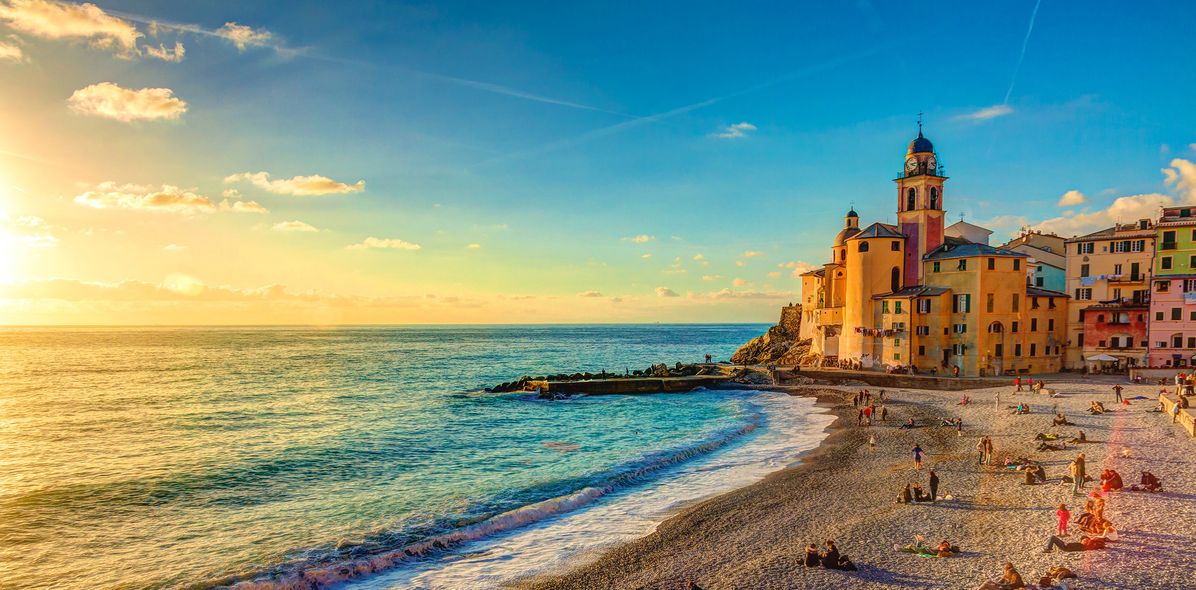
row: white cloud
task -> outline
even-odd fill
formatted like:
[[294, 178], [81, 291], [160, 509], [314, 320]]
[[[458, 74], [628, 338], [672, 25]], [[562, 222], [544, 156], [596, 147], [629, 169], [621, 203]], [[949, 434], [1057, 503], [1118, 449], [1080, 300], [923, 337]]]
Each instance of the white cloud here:
[[650, 253], [644, 253], [646, 254], [642, 254], [641, 257], [643, 259], [650, 259], [654, 256]]
[[261, 189], [272, 193], [299, 196], [313, 196], [359, 192], [365, 189], [365, 182], [361, 179], [351, 185], [319, 175], [295, 176], [289, 179], [270, 179], [270, 174], [266, 172], [245, 172], [227, 176], [224, 180], [225, 184], [241, 181], [247, 181]]
[[781, 277], [782, 273], [778, 271], [772, 271], [767, 274], [771, 278], [776, 279]]
[[955, 118], [959, 119], [977, 121], [984, 121], [1008, 115], [1013, 113], [1014, 109], [1007, 105], [995, 105], [976, 110], [972, 112], [960, 115]]
[[1081, 192], [1077, 190], [1069, 190], [1062, 195], [1057, 204], [1060, 207], [1067, 207], [1080, 205], [1087, 202], [1087, 197]]
[[747, 264], [745, 262], [741, 260], [737, 260], [734, 264], [738, 267], [743, 267]]
[[165, 253], [172, 254], [180, 253], [186, 250], [188, 248], [185, 246], [172, 243], [163, 247], [162, 249]]
[[1163, 169], [1165, 184], [1174, 191], [1174, 195], [1155, 193], [1118, 197], [1107, 208], [1094, 211], [1083, 210], [1073, 214], [1066, 214], [1037, 223], [1033, 228], [1045, 232], [1052, 232], [1065, 237], [1090, 233], [1120, 223], [1131, 223], [1141, 219], [1157, 219], [1161, 208], [1181, 204], [1196, 204], [1196, 163], [1183, 159], [1172, 159], [1169, 168]]
[[0, 62], [8, 62], [19, 63], [25, 61], [25, 57], [22, 48], [17, 45], [8, 43], [0, 42]]
[[736, 287], [742, 287], [747, 285], [748, 281], [742, 278], [736, 278], [732, 280], [732, 285]]
[[728, 125], [715, 134], [715, 137], [726, 139], [734, 139], [747, 137], [751, 133], [757, 130], [756, 126], [747, 122], [741, 122], [734, 124]]
[[282, 232], [316, 232], [320, 231], [316, 227], [304, 222], [296, 220], [286, 221], [277, 223], [272, 226], [272, 230]]
[[370, 236], [360, 243], [347, 246], [346, 249], [351, 250], [386, 249], [397, 249], [414, 251], [422, 249], [420, 245], [399, 239], [382, 239]]
[[176, 120], [187, 111], [187, 103], [181, 99], [174, 96], [170, 88], [145, 88], [137, 90], [123, 88], [109, 81], [91, 85], [75, 91], [68, 100], [68, 106], [77, 113], [102, 117], [124, 122], [152, 120]]
[[223, 211], [242, 213], [266, 213], [266, 209], [256, 202], [250, 201], [241, 201], [231, 202], [227, 199], [217, 204], [207, 197], [197, 193], [194, 189], [186, 189], [171, 185], [162, 185], [159, 189], [152, 186], [128, 184], [120, 185], [108, 180], [74, 197], [74, 201], [78, 204], [97, 209], [121, 209], [155, 211], [187, 214], [208, 213]]
[[578, 297], [585, 298], [599, 298], [605, 296], [601, 292], [592, 290], [578, 293]]
[[750, 250], [745, 252], [741, 255], [745, 258], [760, 257], [765, 255], [765, 252], [757, 251]]
[[216, 30], [215, 34], [231, 41], [240, 51], [244, 51], [248, 45], [258, 46], [267, 45], [274, 35], [264, 29], [255, 29], [249, 26], [238, 24], [234, 22], [226, 22], [223, 26]]
[[4, 242], [14, 242], [33, 247], [48, 247], [55, 246], [60, 239], [54, 234], [61, 229], [50, 225], [42, 218], [35, 216], [21, 216], [12, 218], [0, 210], [0, 248], [6, 248], [10, 246]]
[[634, 236], [621, 238], [625, 241], [628, 241], [639, 244], [650, 242], [656, 239], [654, 236], [644, 234]]
[[59, 40], [88, 40], [93, 47], [111, 51], [119, 57], [130, 58], [138, 54], [137, 41], [143, 36], [132, 23], [108, 14], [94, 4], [88, 3], [77, 4], [44, 0], [8, 0], [0, 3], [0, 20], [17, 31], [44, 39]]
[[185, 53], [185, 48], [181, 42], [176, 41], [173, 49], [167, 48], [164, 44], [160, 44], [156, 48], [152, 46], [146, 46], [145, 51], [147, 55], [168, 62], [177, 63], [183, 60]]
[[1188, 160], [1176, 158], [1170, 162], [1171, 168], [1161, 170], [1165, 177], [1165, 184], [1175, 190], [1186, 203], [1196, 203], [1196, 164]]
[[695, 298], [705, 298], [722, 300], [737, 299], [793, 300], [797, 299], [794, 293], [786, 292], [739, 292], [724, 288], [719, 291], [703, 295], [696, 295]]
[[701, 261], [705, 260], [705, 258], [703, 254], [699, 253], [699, 254], [694, 255], [692, 259], [695, 261]]
[[466, 248], [470, 250], [476, 250], [481, 249], [481, 245], [477, 243], [470, 243], [472, 244], [468, 244]]
[[655, 290], [656, 295], [659, 297], [664, 297], [668, 298], [679, 297], [680, 295], [671, 289], [664, 287], [657, 287]]

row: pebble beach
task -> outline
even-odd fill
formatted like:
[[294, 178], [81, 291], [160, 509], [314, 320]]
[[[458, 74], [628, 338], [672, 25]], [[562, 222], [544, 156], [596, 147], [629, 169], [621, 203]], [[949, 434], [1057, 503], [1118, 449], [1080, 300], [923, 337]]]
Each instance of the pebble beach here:
[[[1072, 376], [1050, 381], [1056, 396], [1026, 392], [1015, 394], [1013, 386], [952, 392], [905, 389], [886, 389], [887, 421], [859, 427], [851, 397], [864, 386], [787, 386], [791, 395], [814, 395], [838, 416], [827, 439], [798, 464], [775, 473], [760, 482], [686, 508], [645, 537], [575, 564], [575, 568], [512, 585], [521, 589], [684, 589], [692, 582], [702, 589], [850, 589], [915, 588], [972, 589], [1000, 576], [1002, 566], [1010, 561], [1030, 584], [1054, 566], [1065, 566], [1077, 574], [1069, 588], [1196, 589], [1196, 553], [1191, 532], [1196, 524], [1196, 459], [1192, 439], [1163, 413], [1154, 412], [1161, 386], [1128, 384], [1114, 378], [1089, 379]], [[1088, 474], [1097, 478], [1103, 469], [1116, 469], [1128, 485], [1138, 482], [1142, 471], [1151, 471], [1163, 481], [1162, 493], [1119, 491], [1108, 494], [1105, 516], [1116, 526], [1121, 538], [1102, 550], [1044, 553], [1044, 547], [1056, 528], [1056, 508], [1063, 502], [1078, 516], [1086, 499], [1061, 480], [1078, 453], [1086, 454]], [[804, 547], [831, 539], [860, 568], [856, 572], [803, 567]], [[898, 504], [894, 501], [905, 484], [917, 481], [926, 488], [928, 467], [934, 467], [941, 481], [937, 503]], [[895, 550], [914, 541], [919, 535], [930, 545], [945, 539], [962, 550], [958, 556], [929, 559]], [[1047, 483], [1025, 486], [1022, 473], [1000, 465], [1005, 457], [1028, 457], [1046, 466]], [[1037, 434], [1054, 432], [1069, 439], [1083, 429], [1089, 442], [1058, 451], [1038, 451]], [[981, 436], [990, 436], [996, 448], [994, 465], [979, 465], [976, 445]], [[925, 451], [923, 470], [915, 471], [911, 450], [916, 443]], [[1129, 405], [1114, 404], [1113, 384], [1122, 383]], [[1098, 416], [1086, 412], [1092, 400], [1102, 401], [1111, 411]], [[1055, 410], [1075, 425], [1051, 428]], [[1019, 402], [1029, 403], [1031, 413], [1016, 416], [1010, 407]], [[911, 416], [922, 426], [912, 429], [898, 428]], [[941, 422], [963, 418], [962, 432]], [[874, 450], [867, 443], [873, 434], [878, 441]], [[1065, 540], [1080, 539], [1075, 530]], [[1100, 486], [1088, 483], [1088, 493]]]

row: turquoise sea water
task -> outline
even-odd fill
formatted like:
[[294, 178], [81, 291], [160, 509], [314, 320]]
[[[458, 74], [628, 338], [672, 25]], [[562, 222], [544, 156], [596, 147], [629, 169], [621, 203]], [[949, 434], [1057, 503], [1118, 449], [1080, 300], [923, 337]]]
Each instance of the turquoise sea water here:
[[765, 330], [763, 325], [548, 326], [225, 329], [0, 329], [0, 588], [127, 588], [212, 587], [244, 580], [276, 581], [382, 556], [437, 540], [476, 539], [588, 504], [596, 494], [652, 485], [657, 474], [749, 437], [768, 420], [747, 396], [716, 392], [653, 396], [617, 396], [544, 403], [522, 395], [478, 395], [479, 388], [524, 375], [564, 370], [623, 371], [656, 362], [699, 361], [706, 352], [724, 360], [741, 343]]

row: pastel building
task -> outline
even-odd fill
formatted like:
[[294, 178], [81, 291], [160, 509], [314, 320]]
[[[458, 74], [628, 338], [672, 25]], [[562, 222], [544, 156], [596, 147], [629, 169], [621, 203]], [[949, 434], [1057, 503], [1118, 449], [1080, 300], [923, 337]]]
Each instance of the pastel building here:
[[1150, 310], [1149, 339], [1150, 343], [1149, 362], [1152, 367], [1187, 367], [1196, 366], [1192, 359], [1196, 356], [1196, 215], [1196, 207], [1166, 207], [1158, 222]]
[[1146, 365], [1150, 339], [1146, 337], [1150, 318], [1151, 295], [1150, 291], [1152, 263], [1155, 249], [1156, 228], [1152, 220], [1144, 219], [1132, 224], [1120, 224], [1089, 234], [1065, 240], [1066, 260], [1066, 289], [1072, 296], [1068, 309], [1067, 338], [1069, 345], [1065, 361], [1065, 368], [1079, 370], [1091, 364], [1090, 358], [1106, 356], [1116, 358], [1121, 368]]
[[1028, 255], [1028, 281], [1031, 286], [1057, 291], [1066, 292], [1066, 265], [1065, 240], [1060, 236], [1033, 231], [1024, 231], [1016, 238], [1006, 243], [1001, 247]]
[[833, 241], [830, 263], [802, 275], [803, 302], [801, 336], [811, 338], [811, 352], [825, 361], [851, 361], [865, 367], [914, 365], [920, 372], [948, 372], [957, 367], [964, 376], [1049, 372], [1061, 369], [1066, 336], [1066, 294], [1026, 285], [1028, 255], [971, 241], [964, 234], [986, 241], [991, 232], [977, 226], [953, 228], [968, 231], [954, 236], [944, 231], [944, 176], [937, 164], [933, 144], [920, 133], [908, 146], [902, 177], [895, 180], [898, 190], [897, 225], [873, 223], [861, 229], [857, 212], [848, 211], [843, 228]]

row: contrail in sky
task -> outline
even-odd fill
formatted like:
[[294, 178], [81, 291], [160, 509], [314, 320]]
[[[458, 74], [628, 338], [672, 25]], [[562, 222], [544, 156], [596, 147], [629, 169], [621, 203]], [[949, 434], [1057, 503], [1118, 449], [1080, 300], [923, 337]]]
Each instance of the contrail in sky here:
[[1014, 86], [1025, 56], [1029, 40], [1033, 30], [1037, 13], [1041, 4], [1041, 0], [1037, 0], [1031, 15], [1028, 28], [1025, 35], [1018, 60], [1013, 75], [1002, 104], [1007, 105], [1011, 96]]

